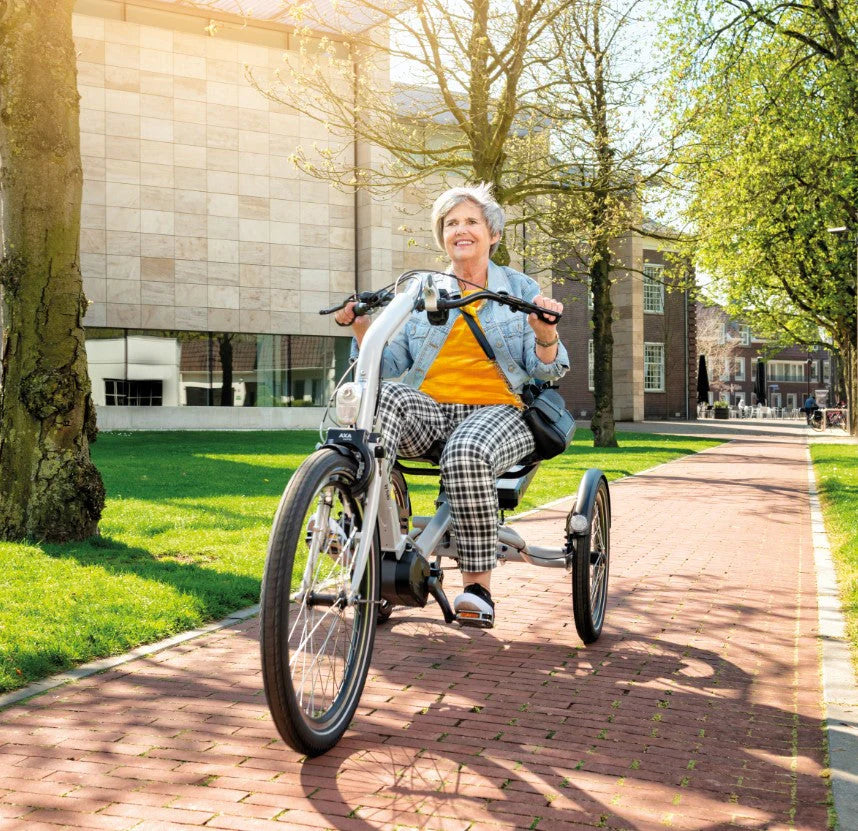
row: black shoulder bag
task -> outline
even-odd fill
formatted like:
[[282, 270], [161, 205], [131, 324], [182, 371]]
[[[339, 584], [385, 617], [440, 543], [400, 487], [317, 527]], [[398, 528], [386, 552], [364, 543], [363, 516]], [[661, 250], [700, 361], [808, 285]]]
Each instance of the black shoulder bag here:
[[[543, 459], [548, 459], [563, 453], [571, 445], [575, 430], [575, 422], [557, 388], [547, 385], [530, 384], [525, 389], [522, 396], [526, 407], [522, 417], [533, 434], [536, 453]], [[482, 330], [470, 314], [462, 310], [466, 323], [489, 360], [495, 361], [495, 354]]]

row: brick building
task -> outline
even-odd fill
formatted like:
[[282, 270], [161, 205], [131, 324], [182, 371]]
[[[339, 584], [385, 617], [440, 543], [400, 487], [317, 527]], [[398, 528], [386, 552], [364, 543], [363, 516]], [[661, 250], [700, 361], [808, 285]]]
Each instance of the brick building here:
[[[612, 290], [614, 351], [613, 362], [615, 419], [623, 421], [651, 419], [691, 418], [695, 416], [697, 360], [695, 338], [695, 307], [687, 291], [675, 288], [675, 266], [668, 267], [669, 245], [652, 237], [634, 234], [621, 241], [616, 250], [617, 261], [629, 263], [629, 268], [615, 272]], [[583, 420], [591, 416], [594, 408], [593, 383], [593, 358], [590, 316], [592, 310], [588, 287], [585, 282], [568, 282], [554, 288], [554, 295], [565, 304], [565, 312], [560, 324], [561, 335], [570, 353], [572, 367], [561, 383], [561, 390], [574, 416]]]
[[756, 336], [748, 325], [730, 318], [718, 305], [697, 303], [698, 350], [706, 359], [709, 381], [709, 403], [722, 399], [733, 405], [750, 405], [758, 403], [755, 390], [760, 360], [765, 364], [765, 396], [767, 405], [792, 411], [801, 408], [807, 396], [811, 391], [833, 404], [836, 396], [836, 362], [833, 355], [826, 349], [808, 349], [799, 345], [774, 350], [769, 341]]

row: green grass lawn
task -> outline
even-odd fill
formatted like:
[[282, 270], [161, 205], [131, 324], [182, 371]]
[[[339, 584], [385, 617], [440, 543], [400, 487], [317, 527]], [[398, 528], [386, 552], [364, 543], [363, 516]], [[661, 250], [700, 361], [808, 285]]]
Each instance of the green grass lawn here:
[[[0, 543], [0, 691], [7, 691], [62, 669], [174, 634], [257, 602], [269, 526], [286, 481], [317, 440], [316, 432], [154, 432], [148, 433], [102, 434], [93, 448], [93, 458], [104, 477], [108, 498], [98, 537], [79, 543], [61, 545]], [[544, 464], [531, 485], [521, 511], [574, 492], [583, 470], [599, 466], [613, 480], [719, 443], [699, 438], [621, 433], [622, 449], [594, 451], [590, 432], [579, 429], [574, 444], [566, 454]], [[423, 477], [414, 477], [412, 496], [414, 513], [429, 513], [437, 486]]]
[[841, 592], [841, 601], [847, 624], [848, 635], [853, 647], [853, 659], [858, 670], [858, 447], [850, 445], [811, 443], [810, 447], [824, 514], [826, 529], [830, 540]]

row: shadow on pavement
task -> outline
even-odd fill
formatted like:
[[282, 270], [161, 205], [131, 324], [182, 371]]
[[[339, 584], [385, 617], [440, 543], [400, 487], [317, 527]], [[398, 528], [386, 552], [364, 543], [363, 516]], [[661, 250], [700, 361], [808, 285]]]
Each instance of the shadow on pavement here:
[[[272, 726], [260, 687], [255, 620], [196, 645], [190, 644], [49, 695], [4, 713], [1, 754], [27, 753], [25, 775], [80, 784], [122, 782], [131, 794], [163, 794], [165, 806], [179, 793], [248, 792], [232, 810], [253, 818], [267, 811], [293, 827], [310, 826], [308, 813], [333, 828], [360, 831], [394, 827], [465, 828], [471, 821], [539, 829], [687, 827], [700, 829], [826, 827], [826, 790], [821, 775], [824, 739], [820, 718], [805, 716], [788, 649], [765, 678], [756, 678], [750, 654], [767, 648], [767, 631], [742, 626], [754, 611], [738, 602], [708, 616], [709, 637], [652, 616], [645, 597], [619, 593], [601, 640], [583, 648], [555, 592], [540, 591], [531, 608], [549, 610], [551, 618], [531, 621], [524, 632], [469, 632], [437, 623], [436, 609], [396, 612], [390, 626], [379, 630], [370, 678], [352, 729], [338, 747], [319, 759], [305, 761], [283, 745]], [[711, 593], [658, 584], [652, 591], [674, 593], [671, 603], [710, 603]], [[610, 618], [642, 622], [636, 627], [612, 625]], [[504, 614], [515, 616], [509, 596], [502, 599]], [[729, 658], [732, 649], [741, 655], [750, 670]], [[723, 634], [730, 648], [714, 648]], [[58, 750], [66, 765], [56, 770]]]

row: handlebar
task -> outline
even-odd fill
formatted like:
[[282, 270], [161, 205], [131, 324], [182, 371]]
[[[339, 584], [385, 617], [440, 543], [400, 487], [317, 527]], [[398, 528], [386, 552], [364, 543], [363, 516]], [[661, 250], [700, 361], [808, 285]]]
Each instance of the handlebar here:
[[[550, 324], [556, 324], [562, 317], [562, 313], [552, 312], [534, 304], [508, 294], [502, 291], [496, 292], [484, 289], [464, 297], [456, 296], [440, 296], [436, 302], [437, 310], [441, 311], [463, 307], [483, 299], [489, 299], [518, 311], [536, 314], [539, 319]], [[425, 300], [419, 299], [415, 308], [419, 311], [425, 310]]]
[[[562, 317], [561, 313], [553, 312], [502, 291], [496, 292], [487, 289], [483, 289], [465, 297], [455, 295], [451, 297], [443, 291], [432, 302], [430, 311], [445, 311], [450, 309], [461, 308], [479, 300], [490, 299], [517, 311], [536, 314], [539, 319], [549, 324], [556, 324]], [[377, 291], [368, 291], [352, 294], [339, 304], [319, 311], [320, 315], [332, 314], [344, 308], [349, 302], [355, 302], [353, 309], [355, 317], [361, 316], [387, 304], [394, 298], [395, 294], [386, 287]], [[399, 280], [423, 273], [450, 276], [440, 272], [427, 271], [423, 272], [414, 270], [401, 275]], [[417, 299], [415, 309], [419, 311], [427, 310], [425, 298]], [[339, 324], [347, 326], [351, 324]]]

